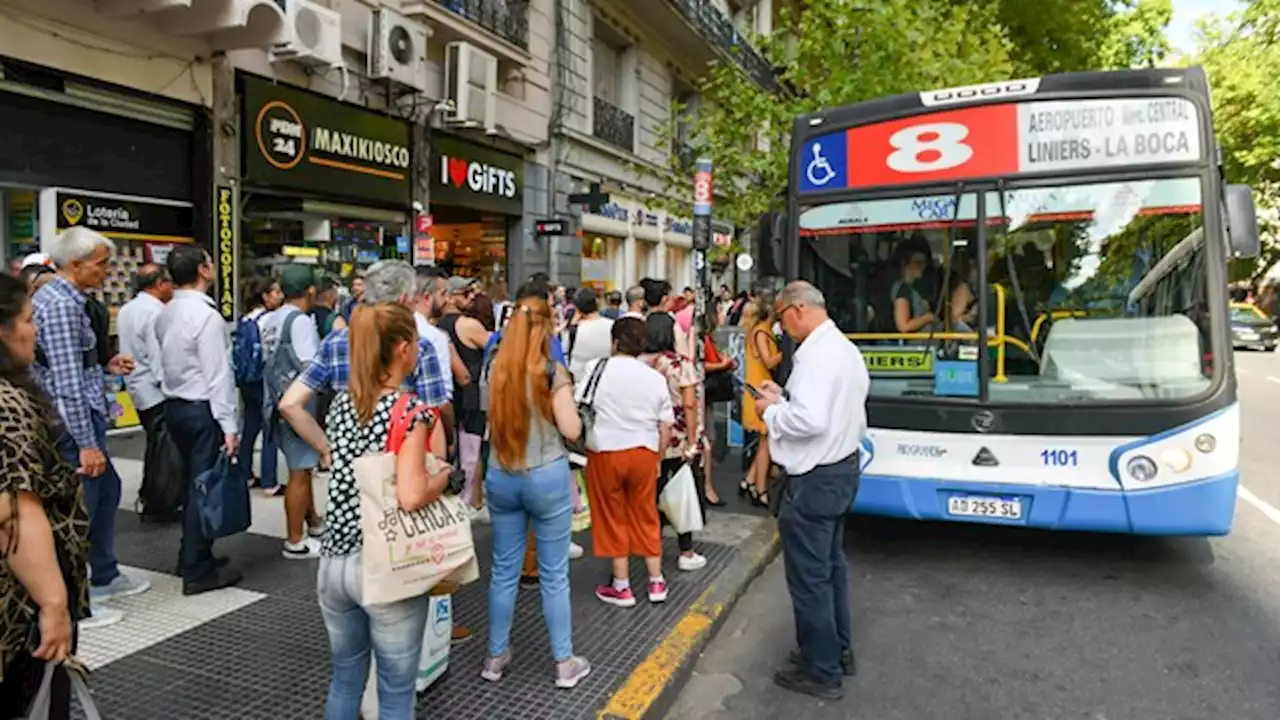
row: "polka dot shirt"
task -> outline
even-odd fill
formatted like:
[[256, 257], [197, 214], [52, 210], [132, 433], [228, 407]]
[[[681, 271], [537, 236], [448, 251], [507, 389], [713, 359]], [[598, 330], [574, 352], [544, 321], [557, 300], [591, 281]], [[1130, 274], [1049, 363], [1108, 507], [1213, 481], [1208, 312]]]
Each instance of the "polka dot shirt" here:
[[[332, 470], [327, 489], [328, 507], [326, 518], [328, 529], [322, 541], [322, 554], [328, 556], [343, 556], [359, 551], [362, 545], [362, 537], [359, 490], [354, 470], [354, 461], [361, 457], [385, 452], [392, 409], [402, 393], [389, 394], [381, 398], [377, 404], [370, 423], [361, 425], [349, 393], [343, 392], [335, 397], [327, 417], [327, 434], [331, 450]], [[419, 420], [427, 415], [419, 413], [406, 432], [411, 432]]]

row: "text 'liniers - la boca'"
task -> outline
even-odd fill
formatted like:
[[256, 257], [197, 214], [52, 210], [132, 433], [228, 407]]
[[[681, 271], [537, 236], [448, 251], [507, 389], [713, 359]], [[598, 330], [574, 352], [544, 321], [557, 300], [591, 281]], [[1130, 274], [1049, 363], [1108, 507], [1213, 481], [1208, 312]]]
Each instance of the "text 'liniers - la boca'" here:
[[[1192, 152], [1191, 132], [1195, 132], [1194, 125], [1177, 127], [1173, 125], [1192, 121], [1192, 105], [1182, 99], [1163, 99], [1130, 106], [1105, 105], [1038, 111], [1029, 114], [1025, 128], [1027, 141], [1026, 158], [1030, 164], [1067, 161], [1110, 160], [1131, 159], [1136, 162], [1163, 156], [1181, 156]], [[1041, 140], [1035, 136], [1058, 133], [1059, 137]], [[1076, 136], [1061, 138], [1062, 133]]]

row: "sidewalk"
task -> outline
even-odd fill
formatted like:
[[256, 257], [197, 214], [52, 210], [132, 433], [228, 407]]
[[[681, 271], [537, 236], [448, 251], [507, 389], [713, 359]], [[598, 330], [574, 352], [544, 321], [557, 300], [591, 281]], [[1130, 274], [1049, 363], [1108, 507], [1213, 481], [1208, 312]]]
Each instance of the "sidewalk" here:
[[[174, 571], [179, 533], [177, 525], [144, 525], [131, 509], [140, 477], [140, 437], [113, 438], [113, 457], [125, 483], [116, 546], [121, 562], [152, 579], [154, 590], [114, 604], [128, 613], [124, 623], [83, 634], [81, 656], [95, 670], [91, 682], [104, 717], [134, 720], [313, 719], [322, 716], [329, 675], [329, 643], [314, 595], [315, 562], [283, 560], [279, 551], [284, 522], [282, 500], [254, 496], [255, 523], [250, 533], [218, 542], [217, 550], [246, 576], [240, 587], [184, 599]], [[485, 650], [487, 574], [455, 595], [455, 621], [471, 627], [476, 637], [453, 649], [449, 674], [426, 692], [419, 703], [419, 718], [629, 718], [660, 717], [724, 614], [772, 557], [775, 545], [772, 520], [758, 515], [715, 512], [697, 547], [709, 560], [707, 568], [694, 574], [675, 571], [675, 538], [667, 537], [665, 547], [671, 592], [666, 605], [621, 610], [602, 605], [591, 595], [594, 586], [608, 576], [607, 562], [590, 557], [590, 533], [580, 533], [575, 539], [587, 548], [587, 557], [571, 564], [575, 651], [592, 661], [593, 675], [573, 691], [556, 690], [538, 592], [521, 590], [512, 640], [515, 659], [502, 683], [489, 684], [478, 677]], [[488, 526], [475, 527], [482, 568], [489, 564], [491, 548]], [[731, 488], [739, 474], [733, 461], [723, 464], [719, 486]], [[642, 577], [643, 569], [635, 562], [632, 577]]]

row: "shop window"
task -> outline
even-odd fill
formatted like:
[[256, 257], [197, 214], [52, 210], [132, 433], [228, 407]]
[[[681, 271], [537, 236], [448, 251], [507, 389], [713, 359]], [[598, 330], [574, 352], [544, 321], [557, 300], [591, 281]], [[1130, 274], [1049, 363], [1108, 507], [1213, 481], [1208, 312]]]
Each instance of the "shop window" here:
[[506, 281], [506, 248], [508, 219], [500, 216], [484, 216], [471, 220], [455, 222], [441, 220], [437, 212], [437, 219], [432, 228], [434, 243], [435, 264], [444, 269], [451, 275], [478, 278], [485, 286]]
[[15, 271], [18, 266], [26, 255], [39, 251], [39, 236], [38, 205], [35, 192], [28, 190], [0, 190], [0, 235], [4, 240], [4, 257], [8, 261], [11, 271]]

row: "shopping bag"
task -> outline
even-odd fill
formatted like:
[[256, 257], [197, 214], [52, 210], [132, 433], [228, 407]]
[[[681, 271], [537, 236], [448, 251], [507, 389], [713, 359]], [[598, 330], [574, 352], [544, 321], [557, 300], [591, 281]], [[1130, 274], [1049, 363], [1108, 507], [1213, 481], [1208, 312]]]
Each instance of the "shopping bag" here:
[[701, 507], [691, 467], [686, 463], [672, 476], [663, 489], [659, 498], [659, 507], [677, 533], [699, 532], [704, 526]]
[[452, 595], [430, 595], [427, 622], [425, 626], [418, 673], [415, 685], [416, 692], [423, 692], [439, 679], [448, 670], [452, 633]]
[[[467, 505], [460, 497], [445, 494], [432, 504], [411, 513], [400, 508], [396, 495], [396, 457], [413, 416], [408, 407], [413, 396], [406, 394], [398, 400], [393, 410], [386, 452], [355, 459], [353, 466], [360, 497], [363, 571], [363, 605], [384, 604], [422, 595], [446, 579], [462, 585], [480, 578]], [[427, 453], [428, 473], [434, 474], [439, 466], [439, 459]]]
[[[63, 665], [70, 678], [72, 691], [78, 701], [86, 720], [102, 720], [84, 676], [88, 673], [81, 664], [73, 659], [68, 659]], [[46, 663], [42, 681], [38, 691], [22, 720], [51, 720], [53, 676], [57, 665], [53, 663]]]
[[590, 530], [592, 523], [591, 514], [584, 471], [576, 469], [573, 473], [573, 480], [577, 496], [573, 510], [571, 529], [574, 533]]
[[213, 467], [201, 472], [195, 479], [193, 501], [197, 503], [202, 529], [206, 538], [216, 539], [247, 531], [251, 523], [251, 503], [248, 485], [243, 477], [235, 471], [231, 459], [224, 450], [219, 455]]

